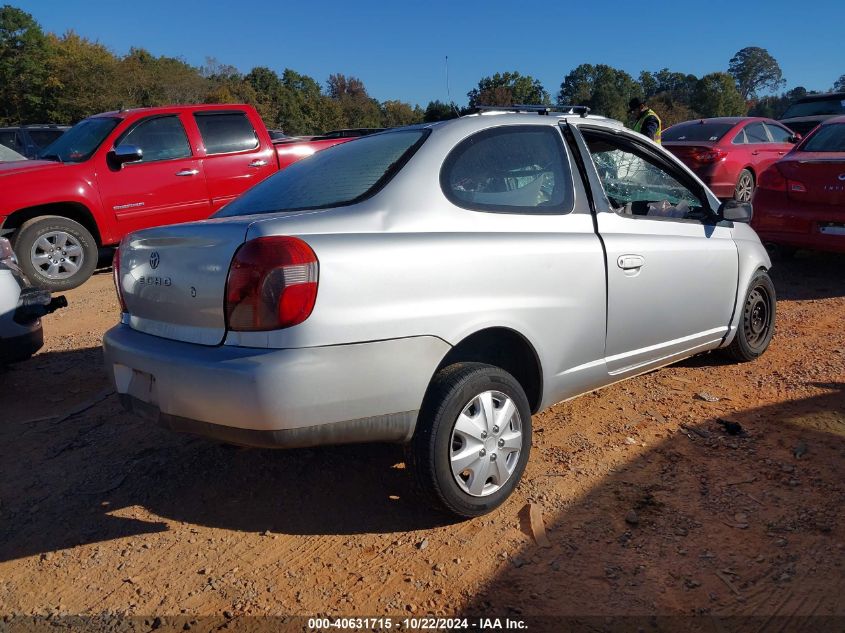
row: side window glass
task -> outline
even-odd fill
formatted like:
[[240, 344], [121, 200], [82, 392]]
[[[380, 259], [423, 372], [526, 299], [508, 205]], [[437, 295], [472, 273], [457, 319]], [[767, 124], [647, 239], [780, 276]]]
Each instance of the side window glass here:
[[772, 138], [774, 143], [788, 143], [791, 136], [791, 133], [785, 129], [775, 125], [768, 124], [764, 124], [770, 134]]
[[17, 150], [17, 141], [16, 134], [14, 131], [10, 131], [0, 131], [0, 144], [4, 145], [10, 149]]
[[754, 144], [761, 143], [769, 143], [770, 141], [768, 136], [762, 123], [759, 122], [748, 125], [745, 129], [746, 134], [748, 139], [748, 143]]
[[189, 143], [183, 127], [177, 116], [163, 116], [145, 120], [134, 127], [118, 141], [117, 146], [133, 145], [142, 149], [143, 157], [140, 162], [144, 163], [190, 157], [191, 151]]
[[614, 210], [621, 215], [659, 217], [681, 219], [699, 219], [703, 218], [704, 204], [699, 197], [677, 179], [658, 161], [634, 149], [626, 143], [601, 135], [585, 132], [585, 138], [606, 194]]
[[441, 188], [448, 199], [458, 206], [472, 210], [487, 211], [540, 213], [567, 213], [572, 210], [574, 201], [572, 178], [568, 160], [559, 131], [551, 126], [520, 126], [494, 128], [480, 132], [461, 142], [448, 156], [441, 171]]
[[743, 128], [736, 136], [732, 142], [732, 144], [738, 145], [747, 143], [746, 134]]
[[213, 113], [195, 113], [195, 118], [206, 149], [207, 154], [218, 154], [245, 151], [254, 149], [259, 146], [258, 136], [245, 113], [241, 112], [217, 112]]

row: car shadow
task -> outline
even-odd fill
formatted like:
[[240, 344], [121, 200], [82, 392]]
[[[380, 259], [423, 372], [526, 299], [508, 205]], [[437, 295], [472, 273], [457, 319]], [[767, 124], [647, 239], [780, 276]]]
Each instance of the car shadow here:
[[[730, 415], [742, 428], [737, 435], [729, 435], [717, 416], [679, 430], [616, 469], [573, 501], [544, 509], [548, 548], [533, 539], [527, 525], [525, 545], [503, 557], [497, 574], [479, 591], [462, 612], [467, 617], [497, 616], [526, 619], [530, 630], [626, 631], [829, 630], [840, 628], [845, 609], [841, 600], [845, 579], [841, 566], [843, 541], [843, 479], [845, 475], [845, 382], [811, 385], [827, 391], [821, 395], [765, 407], [747, 409]], [[547, 499], [578, 489], [577, 467], [570, 472], [548, 480]]]
[[[240, 531], [298, 534], [352, 534], [376, 532], [398, 532], [446, 525], [453, 520], [416, 502], [404, 466], [401, 445], [359, 445], [289, 450], [264, 450], [227, 446], [197, 437], [177, 434], [123, 412], [105, 378], [102, 356], [96, 348], [69, 352], [52, 352], [39, 355], [5, 373], [0, 384], [0, 408], [5, 419], [0, 426], [0, 562], [77, 545], [167, 530], [167, 521], [180, 521]], [[79, 412], [64, 420], [56, 405], [15, 408], [19, 393], [7, 386], [50, 377], [54, 368], [62, 368], [64, 382], [73, 383], [73, 374], [98, 376], [67, 410]], [[141, 506], [163, 520], [147, 521], [125, 516], [124, 509]]]
[[845, 296], [845, 278], [842, 273], [845, 269], [845, 254], [800, 250], [791, 259], [777, 259], [772, 262], [771, 276], [779, 299], [792, 300], [810, 300]]

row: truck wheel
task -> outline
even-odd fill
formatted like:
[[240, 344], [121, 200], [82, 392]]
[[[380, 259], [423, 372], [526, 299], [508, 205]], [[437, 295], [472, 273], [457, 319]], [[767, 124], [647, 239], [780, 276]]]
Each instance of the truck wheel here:
[[530, 407], [523, 389], [511, 375], [500, 368], [480, 363], [458, 363], [445, 368], [436, 374], [424, 399], [414, 436], [408, 447], [408, 464], [414, 475], [421, 493], [436, 507], [461, 517], [472, 517], [485, 514], [503, 503], [519, 483], [529, 457], [532, 431]]
[[93, 273], [97, 263], [98, 248], [93, 236], [84, 226], [70, 219], [59, 216], [43, 216], [26, 221], [18, 230], [15, 239], [15, 251], [20, 265], [25, 274], [34, 285], [43, 289], [54, 291], [67, 290], [82, 285]]
[[768, 347], [774, 333], [776, 310], [776, 295], [774, 286], [768, 274], [764, 271], [758, 271], [752, 279], [744, 302], [738, 330], [733, 341], [726, 350], [727, 354], [734, 359], [741, 362], [745, 362], [754, 360], [764, 353]]

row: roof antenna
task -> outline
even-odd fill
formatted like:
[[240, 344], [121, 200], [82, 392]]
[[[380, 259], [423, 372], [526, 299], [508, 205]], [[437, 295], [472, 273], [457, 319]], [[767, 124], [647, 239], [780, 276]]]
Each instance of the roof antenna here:
[[448, 55], [446, 55], [445, 60], [446, 84], [447, 92], [447, 96], [450, 105], [455, 112], [456, 116], [460, 117], [461, 115], [454, 103], [451, 99], [449, 83]]

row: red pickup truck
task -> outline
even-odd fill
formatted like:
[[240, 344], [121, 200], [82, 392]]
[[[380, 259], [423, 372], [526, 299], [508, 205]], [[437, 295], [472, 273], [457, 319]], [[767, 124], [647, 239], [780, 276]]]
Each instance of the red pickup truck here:
[[96, 267], [99, 247], [117, 244], [126, 233], [147, 227], [204, 219], [248, 188], [286, 166], [325, 147], [352, 140], [346, 137], [272, 141], [257, 112], [251, 106], [226, 104], [143, 108], [94, 115], [77, 124], [44, 150], [39, 160], [0, 163], [0, 235], [11, 238], [21, 267], [35, 285], [51, 290], [64, 290], [78, 286], [88, 279]]

